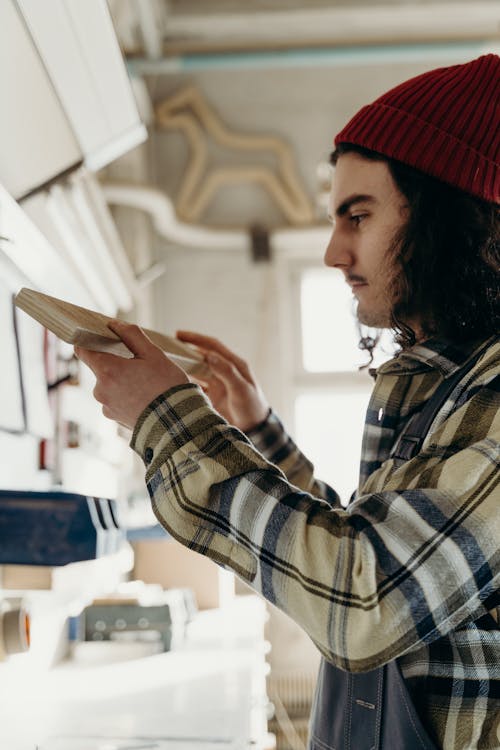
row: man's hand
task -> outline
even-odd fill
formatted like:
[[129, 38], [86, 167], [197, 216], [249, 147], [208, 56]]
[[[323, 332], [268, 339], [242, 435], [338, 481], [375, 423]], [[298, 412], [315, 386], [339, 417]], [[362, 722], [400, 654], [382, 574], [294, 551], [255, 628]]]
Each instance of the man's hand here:
[[103, 415], [131, 429], [135, 426], [138, 418], [147, 405], [153, 401], [155, 397], [172, 387], [191, 382], [185, 372], [168, 358], [161, 349], [154, 345], [138, 326], [125, 323], [121, 321], [112, 321], [107, 326], [118, 335], [134, 355], [132, 360], [111, 354], [90, 351], [75, 346], [75, 352], [80, 360], [89, 366], [95, 374], [97, 382], [93, 392], [95, 397], [103, 406]]
[[265, 419], [269, 411], [269, 406], [261, 389], [254, 377], [247, 363], [226, 347], [217, 339], [192, 332], [184, 331], [177, 331], [177, 338], [182, 341], [196, 345], [204, 354], [211, 371], [212, 377], [200, 384], [215, 408], [228, 422], [243, 431], [248, 431]]

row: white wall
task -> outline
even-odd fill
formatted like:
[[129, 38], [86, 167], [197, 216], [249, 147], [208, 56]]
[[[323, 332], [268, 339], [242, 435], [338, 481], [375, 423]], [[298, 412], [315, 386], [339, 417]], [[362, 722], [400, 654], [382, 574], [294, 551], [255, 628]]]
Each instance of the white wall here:
[[180, 329], [192, 330], [216, 336], [251, 364], [269, 399], [278, 411], [281, 407], [280, 367], [281, 347], [278, 324], [278, 305], [275, 268], [273, 264], [254, 263], [239, 252], [165, 248], [168, 272], [154, 285], [154, 296], [157, 326], [168, 333]]

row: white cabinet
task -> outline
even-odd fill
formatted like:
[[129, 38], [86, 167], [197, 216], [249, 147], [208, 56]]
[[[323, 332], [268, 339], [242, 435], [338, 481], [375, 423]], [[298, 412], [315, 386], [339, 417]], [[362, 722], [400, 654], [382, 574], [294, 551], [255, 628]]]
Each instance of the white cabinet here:
[[0, 121], [0, 181], [14, 197], [19, 198], [29, 191], [82, 161], [83, 154], [56, 93], [30, 36], [18, 7], [13, 0], [4, 0], [0, 5], [0, 98], [2, 109]]
[[147, 138], [147, 132], [140, 120], [131, 87], [105, 0], [3, 0], [0, 4], [0, 99], [2, 107], [0, 122], [0, 181], [17, 200], [82, 163], [91, 171], [96, 171]]
[[81, 149], [87, 169], [96, 171], [145, 139], [146, 131], [140, 120], [129, 81], [113, 26], [106, 0], [22, 0], [16, 0], [56, 92], [63, 106]]

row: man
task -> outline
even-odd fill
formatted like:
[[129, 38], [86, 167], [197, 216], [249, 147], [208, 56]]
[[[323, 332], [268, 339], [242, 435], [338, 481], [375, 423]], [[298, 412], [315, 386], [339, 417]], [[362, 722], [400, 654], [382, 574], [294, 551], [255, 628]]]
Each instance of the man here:
[[[184, 332], [178, 336], [203, 348], [214, 375], [203, 392], [134, 326], [115, 322], [111, 326], [136, 356], [131, 360], [77, 350], [98, 377], [95, 392], [105, 415], [134, 429], [131, 445], [145, 460], [147, 485], [157, 517], [177, 540], [229, 567], [301, 625], [324, 654], [311, 725], [310, 746], [313, 750], [379, 748], [491, 749], [500, 747], [500, 632], [496, 621], [500, 575], [499, 398], [500, 342], [498, 208], [500, 200], [498, 106], [500, 58], [490, 54], [469, 63], [432, 71], [404, 83], [361, 110], [337, 137], [330, 213], [334, 226], [325, 262], [342, 270], [357, 299], [359, 320], [372, 326], [394, 328], [402, 351], [379, 369], [367, 414], [358, 491], [347, 509], [341, 508], [335, 491], [313, 478], [311, 464], [297, 449], [266, 402], [246, 363], [214, 339]], [[438, 396], [445, 399], [426, 427], [408, 435]]]

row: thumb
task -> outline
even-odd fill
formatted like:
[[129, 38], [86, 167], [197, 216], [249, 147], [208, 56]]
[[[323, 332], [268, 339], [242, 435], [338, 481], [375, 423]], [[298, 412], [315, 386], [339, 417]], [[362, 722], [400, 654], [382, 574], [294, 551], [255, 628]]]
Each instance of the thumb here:
[[137, 357], [141, 358], [151, 353], [152, 348], [156, 348], [152, 341], [146, 335], [138, 325], [130, 324], [120, 320], [110, 320], [108, 323], [108, 328], [117, 334], [130, 351]]

